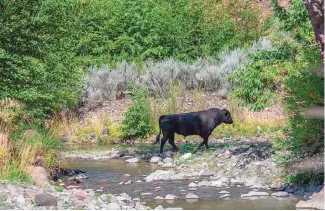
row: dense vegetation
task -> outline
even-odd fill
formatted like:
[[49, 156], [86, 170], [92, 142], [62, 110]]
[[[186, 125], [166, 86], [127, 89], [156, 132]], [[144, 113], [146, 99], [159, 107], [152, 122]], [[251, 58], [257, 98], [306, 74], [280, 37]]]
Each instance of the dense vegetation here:
[[[138, 0], [134, 1], [122, 0], [30, 0], [22, 1], [0, 0], [0, 133], [0, 166], [12, 174], [3, 176], [23, 178], [23, 168], [33, 163], [34, 156], [46, 155], [45, 165], [54, 165], [55, 151], [59, 145], [58, 134], [52, 133], [51, 128], [44, 129], [44, 119], [63, 109], [78, 107], [83, 100], [90, 106], [94, 102], [116, 98], [118, 92], [129, 90], [132, 95], [133, 104], [129, 107], [122, 124], [112, 124], [106, 119], [97, 123], [101, 128], [76, 126], [72, 129], [66, 125], [54, 125], [52, 129], [71, 129], [78, 139], [86, 139], [91, 131], [100, 143], [106, 140], [100, 135], [102, 126], [110, 126], [111, 139], [138, 138], [144, 139], [158, 130], [157, 117], [165, 112], [179, 112], [177, 101], [183, 90], [199, 90], [216, 92], [222, 96], [229, 96], [239, 106], [244, 106], [256, 112], [276, 103], [282, 98], [286, 109], [287, 123], [284, 131], [287, 138], [275, 142], [274, 146], [292, 152], [292, 156], [279, 156], [279, 160], [286, 162], [296, 157], [300, 158], [323, 150], [324, 124], [322, 120], [305, 119], [302, 113], [304, 109], [313, 104], [323, 104], [324, 90], [323, 78], [309, 71], [310, 67], [319, 65], [321, 60], [307, 12], [301, 0], [292, 0], [290, 6], [285, 9], [277, 5], [277, 1], [273, 1], [273, 14], [265, 15], [262, 4], [243, 0], [231, 0], [219, 2], [212, 0]], [[256, 125], [244, 121], [236, 127], [224, 127], [221, 136], [256, 134]], [[24, 130], [34, 128], [38, 135], [25, 136]], [[165, 108], [158, 104], [161, 97], [167, 99]]]

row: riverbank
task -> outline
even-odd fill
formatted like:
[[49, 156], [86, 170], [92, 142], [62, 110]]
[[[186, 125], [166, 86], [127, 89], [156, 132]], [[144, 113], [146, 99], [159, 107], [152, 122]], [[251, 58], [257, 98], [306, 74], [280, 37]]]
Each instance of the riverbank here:
[[56, 186], [51, 185], [46, 187], [42, 187], [24, 183], [9, 184], [7, 181], [0, 181], [0, 209], [5, 209], [36, 210], [40, 209], [45, 210], [54, 210], [58, 209], [63, 210], [71, 210], [75, 209], [79, 210], [83, 209], [92, 210], [121, 210], [131, 209], [140, 210], [149, 209], [151, 208], [146, 206], [146, 203], [140, 202], [140, 199], [136, 198], [131, 198], [125, 193], [116, 196], [96, 190], [90, 189], [81, 189], [77, 187], [68, 189], [63, 188], [59, 188]]
[[[244, 137], [240, 139], [225, 138], [221, 139], [213, 139], [209, 142], [212, 150], [207, 150], [203, 149], [195, 154], [189, 152], [177, 153], [166, 151], [162, 156], [158, 152], [158, 146], [149, 145], [140, 147], [134, 146], [124, 149], [119, 150], [117, 146], [110, 149], [103, 149], [100, 151], [76, 150], [75, 153], [69, 150], [62, 154], [67, 160], [80, 162], [85, 161], [106, 161], [112, 159], [118, 159], [135, 166], [142, 162], [147, 163], [151, 168], [155, 167], [150, 175], [143, 180], [150, 182], [158, 180], [185, 180], [194, 182], [190, 188], [201, 187], [220, 187], [243, 186], [255, 189], [261, 189], [285, 192], [286, 196], [291, 195], [295, 195], [307, 198], [315, 192], [319, 192], [323, 188], [323, 183], [316, 183], [303, 187], [285, 181], [288, 171], [285, 166], [278, 164], [274, 156], [277, 152], [271, 145], [269, 136], [261, 136], [259, 137]], [[195, 148], [195, 145], [186, 145], [190, 148]], [[186, 151], [184, 145], [183, 143], [181, 150]], [[195, 181], [199, 179], [203, 180], [200, 183]]]

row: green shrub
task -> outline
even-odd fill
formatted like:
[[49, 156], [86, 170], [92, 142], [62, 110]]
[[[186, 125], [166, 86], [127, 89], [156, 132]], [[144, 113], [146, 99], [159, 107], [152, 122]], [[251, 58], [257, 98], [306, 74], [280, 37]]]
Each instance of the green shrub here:
[[282, 67], [285, 61], [291, 59], [290, 57], [294, 54], [294, 50], [289, 43], [283, 42], [285, 43], [278, 43], [278, 45], [275, 49], [258, 51], [257, 52], [248, 56], [250, 60], [247, 65], [245, 69], [237, 71], [230, 75], [230, 79], [236, 88], [233, 93], [235, 98], [239, 99], [238, 104], [242, 106], [248, 106], [251, 110], [256, 111], [260, 110], [271, 105], [272, 101], [272, 96], [275, 90], [276, 86], [276, 79], [282, 75], [279, 69]]
[[150, 120], [150, 104], [148, 96], [148, 90], [144, 88], [140, 88], [133, 85], [130, 88], [131, 97], [133, 102], [133, 103], [127, 110], [125, 114], [125, 117], [122, 123], [124, 125], [123, 130], [123, 132], [127, 137], [132, 138], [146, 138], [148, 134], [152, 133], [152, 126]]

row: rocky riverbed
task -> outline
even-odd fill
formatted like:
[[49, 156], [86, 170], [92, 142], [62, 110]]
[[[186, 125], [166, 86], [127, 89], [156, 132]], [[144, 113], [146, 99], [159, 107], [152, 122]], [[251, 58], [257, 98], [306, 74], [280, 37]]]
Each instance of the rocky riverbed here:
[[146, 203], [140, 202], [140, 198], [131, 198], [125, 192], [118, 195], [113, 195], [101, 192], [100, 194], [92, 189], [85, 189], [83, 190], [77, 187], [68, 189], [60, 189], [52, 185], [45, 187], [36, 186], [34, 185], [21, 183], [17, 184], [10, 184], [5, 181], [1, 181], [0, 188], [0, 209], [12, 209], [29, 210], [40, 209], [44, 210], [49, 209], [66, 209], [70, 210], [72, 209], [103, 210], [128, 210], [132, 209], [139, 210], [150, 209], [146, 205]]
[[[324, 206], [314, 202], [317, 193], [323, 189], [323, 184], [314, 184], [308, 187], [297, 187], [291, 183], [283, 182], [283, 177], [286, 172], [285, 168], [277, 164], [272, 156], [274, 152], [266, 137], [258, 137], [253, 140], [249, 138], [212, 140], [210, 144], [211, 150], [202, 150], [194, 154], [190, 152], [175, 153], [167, 150], [162, 156], [158, 152], [158, 147], [148, 146], [146, 148], [134, 146], [127, 149], [114, 146], [97, 150], [68, 150], [62, 153], [63, 160], [59, 166], [70, 169], [80, 169], [83, 174], [61, 177], [55, 182], [49, 181], [41, 183], [43, 187], [22, 183], [14, 185], [2, 180], [0, 186], [0, 209], [90, 209], [94, 210], [105, 209], [169, 209], [173, 208], [194, 209], [295, 209], [297, 204], [297, 208], [317, 208]], [[46, 177], [34, 177], [37, 179]], [[36, 171], [38, 176], [40, 171]], [[299, 200], [305, 200], [298, 203]]]

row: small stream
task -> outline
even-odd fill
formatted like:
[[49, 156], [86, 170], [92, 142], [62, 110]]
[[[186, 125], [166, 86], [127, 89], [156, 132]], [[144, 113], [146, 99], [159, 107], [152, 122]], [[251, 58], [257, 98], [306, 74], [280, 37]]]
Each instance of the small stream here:
[[[253, 189], [242, 186], [241, 187], [233, 186], [220, 188], [212, 187], [199, 187], [195, 190], [188, 190], [188, 184], [194, 180], [169, 180], [149, 182], [145, 182], [144, 177], [160, 168], [147, 162], [142, 162], [135, 164], [130, 164], [126, 163], [122, 160], [107, 160], [103, 161], [95, 160], [75, 160], [73, 161], [67, 161], [61, 165], [66, 168], [85, 170], [85, 175], [89, 178], [84, 180], [78, 187], [85, 188], [90, 188], [95, 190], [99, 193], [107, 193], [117, 194], [126, 193], [133, 198], [139, 198], [154, 208], [161, 204], [164, 208], [173, 207], [180, 207], [184, 209], [202, 210], [214, 210], [247, 209], [245, 210], [254, 209], [258, 210], [269, 209], [295, 209], [298, 198], [294, 196], [283, 198], [274, 198], [274, 197], [242, 199], [239, 195], [247, 193]], [[164, 197], [168, 194], [172, 194], [178, 197], [175, 201], [156, 201], [154, 197], [159, 196]], [[226, 190], [230, 192], [231, 197], [227, 199], [221, 199], [218, 191]], [[190, 192], [199, 196], [200, 200], [186, 200], [185, 195]], [[125, 182], [131, 180], [132, 184], [118, 184], [121, 182]], [[142, 196], [141, 193], [150, 193], [153, 195]], [[266, 192], [273, 193], [268, 190], [260, 190]], [[143, 182], [135, 182], [140, 180]]]

